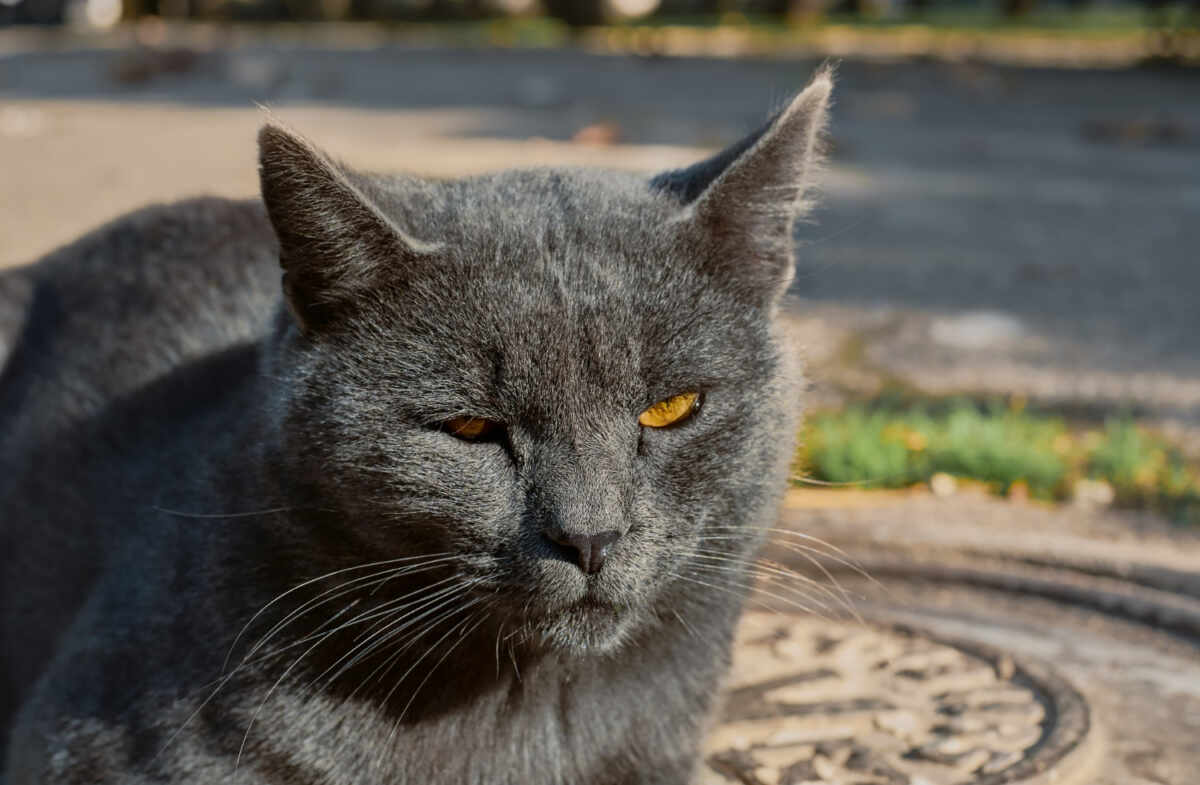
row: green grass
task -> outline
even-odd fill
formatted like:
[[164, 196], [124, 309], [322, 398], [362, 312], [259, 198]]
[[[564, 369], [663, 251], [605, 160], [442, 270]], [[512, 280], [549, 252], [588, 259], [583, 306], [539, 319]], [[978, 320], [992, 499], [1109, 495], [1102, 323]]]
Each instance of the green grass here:
[[1147, 506], [1163, 510], [1175, 518], [1200, 524], [1200, 471], [1186, 461], [1179, 451], [1164, 440], [1150, 435], [1125, 419], [1108, 422], [1104, 431], [1097, 436], [1089, 434], [1086, 455], [1086, 470], [1089, 477], [1106, 480], [1114, 487], [1118, 503], [1128, 506]]
[[1035, 498], [1054, 500], [1068, 499], [1076, 482], [1083, 479], [1103, 480], [1113, 487], [1117, 505], [1158, 510], [1177, 520], [1200, 524], [1200, 468], [1190, 464], [1176, 447], [1123, 418], [1110, 420], [1101, 428], [1073, 428], [1064, 418], [1047, 413], [1027, 411], [1023, 405], [992, 401], [982, 403], [961, 399], [933, 403], [883, 399], [842, 410], [813, 414], [807, 422], [797, 463], [800, 475], [824, 482], [853, 484], [868, 487], [903, 487], [928, 481], [936, 472], [982, 483], [998, 494], [1025, 493]]

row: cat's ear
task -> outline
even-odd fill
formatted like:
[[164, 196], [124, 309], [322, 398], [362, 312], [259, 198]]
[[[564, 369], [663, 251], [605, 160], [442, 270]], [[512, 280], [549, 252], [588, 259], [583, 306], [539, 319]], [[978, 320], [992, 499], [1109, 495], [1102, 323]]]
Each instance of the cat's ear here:
[[437, 247], [410, 237], [391, 221], [372, 197], [372, 183], [332, 159], [297, 136], [277, 126], [268, 124], [258, 133], [261, 194], [279, 241], [284, 291], [289, 307], [303, 330], [311, 332], [327, 327], [352, 308], [356, 299], [394, 278], [397, 270], [434, 251]]
[[815, 170], [819, 167], [822, 135], [826, 124], [833, 74], [827, 67], [816, 74], [809, 86], [761, 129], [713, 157], [686, 169], [663, 174], [652, 180], [652, 186], [677, 196], [686, 206], [683, 218], [708, 246], [703, 261], [717, 275], [757, 302], [774, 303], [792, 281], [794, 262], [793, 226], [810, 207], [809, 199]]

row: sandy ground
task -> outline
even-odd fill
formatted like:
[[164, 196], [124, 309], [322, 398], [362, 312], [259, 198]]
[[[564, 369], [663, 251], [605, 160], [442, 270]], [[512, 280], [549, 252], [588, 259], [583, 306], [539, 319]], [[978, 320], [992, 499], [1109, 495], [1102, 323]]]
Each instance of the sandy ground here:
[[[817, 369], [817, 399], [871, 388], [890, 376], [931, 391], [1018, 392], [1103, 413], [1127, 409], [1186, 435], [1200, 430], [1200, 156], [1200, 71], [1038, 71], [969, 64], [845, 62], [840, 71], [824, 205], [800, 231], [801, 253], [793, 311]], [[200, 193], [247, 195], [255, 191], [254, 133], [264, 116], [256, 101], [353, 164], [445, 176], [516, 165], [613, 165], [649, 171], [680, 164], [738, 137], [805, 82], [816, 62], [603, 56], [566, 51], [460, 51], [367, 41], [322, 48], [252, 37], [163, 56], [82, 44], [31, 46], [11, 31], [0, 42], [0, 266], [23, 263], [115, 215], [142, 204]], [[603, 145], [573, 143], [571, 138], [588, 127]]]

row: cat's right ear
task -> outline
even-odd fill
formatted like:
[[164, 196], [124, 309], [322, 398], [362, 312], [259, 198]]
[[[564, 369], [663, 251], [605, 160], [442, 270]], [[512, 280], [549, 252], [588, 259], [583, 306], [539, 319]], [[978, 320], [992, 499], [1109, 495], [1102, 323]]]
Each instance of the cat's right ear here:
[[277, 126], [268, 124], [258, 133], [261, 194], [279, 241], [284, 293], [292, 313], [305, 333], [328, 328], [353, 309], [355, 301], [371, 290], [395, 280], [397, 270], [432, 252], [437, 246], [411, 238], [390, 220], [371, 196], [372, 183], [333, 160], [297, 136]]

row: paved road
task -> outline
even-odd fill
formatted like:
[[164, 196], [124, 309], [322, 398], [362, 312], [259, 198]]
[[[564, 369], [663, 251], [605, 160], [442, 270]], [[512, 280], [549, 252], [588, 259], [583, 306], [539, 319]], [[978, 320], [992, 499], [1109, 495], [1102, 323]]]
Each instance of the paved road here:
[[[854, 360], [866, 373], [842, 375], [861, 388], [890, 373], [928, 390], [1021, 391], [1048, 400], [1096, 404], [1105, 411], [1133, 404], [1149, 418], [1196, 433], [1200, 421], [1200, 73], [1187, 71], [1038, 71], [963, 64], [846, 62], [841, 66], [826, 203], [803, 232], [795, 311], [815, 359], [849, 356], [837, 349], [856, 334], [863, 340]], [[158, 60], [120, 50], [33, 47], [11, 36], [0, 41], [0, 262], [21, 263], [130, 206], [200, 192], [242, 194], [254, 191], [252, 132], [261, 119], [255, 100], [356, 164], [448, 174], [519, 164], [598, 163], [649, 169], [676, 164], [735, 138], [806, 80], [815, 62], [615, 57], [571, 52], [448, 51], [365, 42], [334, 50], [253, 40]], [[579, 128], [610, 123], [620, 143], [600, 148], [569, 143]]]

